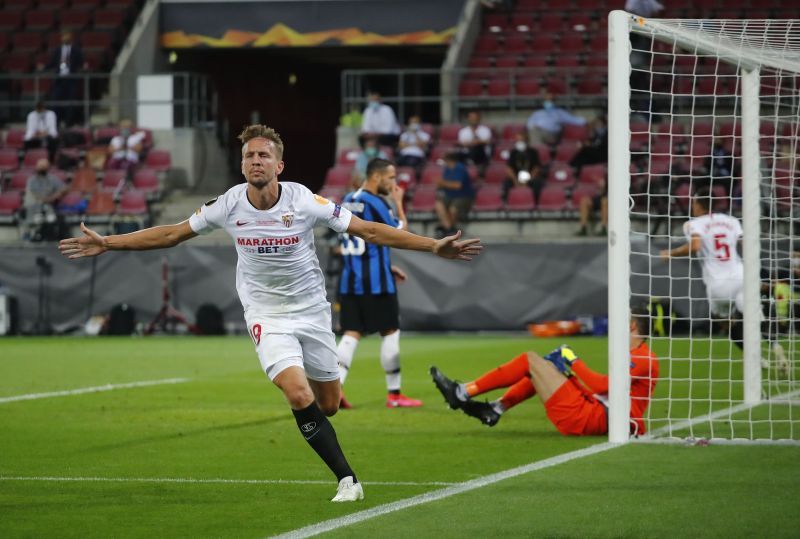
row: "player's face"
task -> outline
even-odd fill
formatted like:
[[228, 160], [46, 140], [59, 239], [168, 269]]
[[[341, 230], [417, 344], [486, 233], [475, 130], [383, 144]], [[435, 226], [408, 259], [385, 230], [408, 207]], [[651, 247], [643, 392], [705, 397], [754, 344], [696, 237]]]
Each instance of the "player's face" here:
[[394, 166], [388, 166], [380, 175], [377, 188], [379, 195], [390, 195], [396, 182], [396, 171]]
[[284, 167], [283, 161], [278, 158], [274, 144], [272, 141], [262, 138], [256, 138], [247, 142], [244, 146], [242, 152], [242, 161], [241, 170], [248, 183], [259, 189], [260, 189], [272, 182], [277, 180], [277, 176], [281, 173]]

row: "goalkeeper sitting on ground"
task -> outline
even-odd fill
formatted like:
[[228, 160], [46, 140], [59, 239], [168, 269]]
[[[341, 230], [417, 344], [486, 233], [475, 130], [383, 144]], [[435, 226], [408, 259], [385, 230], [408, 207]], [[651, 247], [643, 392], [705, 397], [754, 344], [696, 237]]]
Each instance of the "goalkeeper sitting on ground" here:
[[[538, 394], [544, 404], [547, 416], [563, 435], [602, 435], [608, 432], [607, 406], [605, 400], [608, 390], [608, 376], [597, 373], [588, 368], [567, 345], [563, 345], [543, 358], [533, 352], [524, 353], [468, 383], [459, 383], [448, 378], [433, 365], [430, 370], [434, 382], [452, 409], [459, 409], [489, 426], [496, 425], [505, 411]], [[646, 310], [636, 308], [631, 311], [630, 337], [631, 409], [631, 435], [642, 435], [645, 431], [644, 414], [654, 390], [659, 372], [658, 360], [646, 343], [650, 328], [649, 315]], [[509, 388], [500, 399], [490, 402], [471, 400], [476, 396], [501, 387]]]

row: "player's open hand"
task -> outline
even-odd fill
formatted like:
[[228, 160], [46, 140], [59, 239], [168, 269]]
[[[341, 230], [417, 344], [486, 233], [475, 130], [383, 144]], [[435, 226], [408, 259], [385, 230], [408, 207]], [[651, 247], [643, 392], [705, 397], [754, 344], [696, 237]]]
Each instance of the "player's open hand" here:
[[668, 250], [661, 250], [659, 254], [661, 260], [664, 261], [668, 261], [670, 257], [670, 251]]
[[407, 275], [403, 270], [396, 266], [392, 265], [391, 266], [391, 272], [395, 278], [398, 282], [402, 282], [406, 280], [407, 279]]
[[81, 222], [80, 227], [84, 235], [80, 237], [67, 238], [59, 242], [59, 249], [61, 253], [69, 259], [73, 259], [96, 256], [101, 254], [107, 250], [105, 242], [105, 238], [93, 230], [87, 227]]
[[460, 230], [453, 235], [445, 237], [437, 241], [432, 252], [441, 257], [449, 259], [455, 259], [468, 261], [482, 252], [483, 247], [480, 243], [480, 239], [473, 239], [458, 241], [462, 234]]

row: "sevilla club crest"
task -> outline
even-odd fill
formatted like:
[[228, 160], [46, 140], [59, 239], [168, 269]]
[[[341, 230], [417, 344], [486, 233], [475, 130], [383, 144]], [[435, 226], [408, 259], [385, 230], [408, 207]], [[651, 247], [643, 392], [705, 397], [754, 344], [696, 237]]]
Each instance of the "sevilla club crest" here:
[[294, 217], [293, 213], [288, 213], [283, 215], [282, 216], [281, 218], [283, 223], [288, 229], [292, 225]]

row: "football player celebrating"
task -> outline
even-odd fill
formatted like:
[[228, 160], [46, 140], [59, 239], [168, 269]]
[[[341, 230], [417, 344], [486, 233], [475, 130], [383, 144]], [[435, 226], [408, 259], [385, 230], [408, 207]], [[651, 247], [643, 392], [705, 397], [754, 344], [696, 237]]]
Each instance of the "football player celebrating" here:
[[282, 140], [276, 131], [263, 125], [250, 125], [239, 135], [242, 145], [241, 171], [246, 180], [200, 208], [189, 219], [177, 224], [153, 227], [128, 234], [103, 236], [81, 224], [84, 236], [62, 240], [59, 247], [63, 254], [71, 259], [99, 255], [110, 250], [141, 250], [171, 247], [196, 236], [222, 228], [232, 236], [238, 253], [237, 290], [244, 309], [244, 316], [263, 371], [283, 393], [294, 415], [301, 434], [340, 481], [333, 502], [363, 500], [363, 490], [341, 449], [332, 425], [327, 418], [337, 412], [340, 400], [340, 386], [335, 339], [331, 329], [331, 311], [314, 245], [313, 227], [319, 222], [338, 232], [346, 232], [369, 242], [399, 248], [431, 252], [444, 258], [467, 260], [481, 252], [482, 247], [477, 239], [463, 240], [456, 234], [438, 241], [378, 223], [363, 221], [338, 205], [314, 194], [301, 184], [277, 181], [284, 168]]

